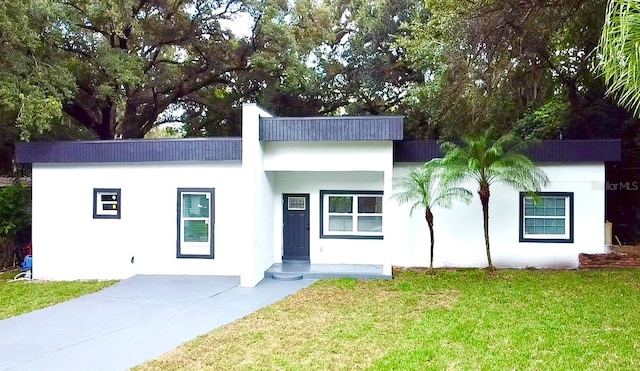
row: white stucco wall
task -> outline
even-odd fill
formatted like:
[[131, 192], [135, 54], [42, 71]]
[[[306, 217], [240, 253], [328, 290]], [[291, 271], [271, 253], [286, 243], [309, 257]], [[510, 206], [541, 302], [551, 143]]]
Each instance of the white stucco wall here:
[[[498, 267], [575, 268], [578, 264], [578, 254], [604, 252], [604, 201], [605, 197], [604, 182], [604, 165], [600, 163], [546, 164], [540, 166], [547, 174], [551, 182], [544, 192], [574, 192], [574, 243], [543, 243], [519, 242], [519, 192], [499, 184], [492, 185], [490, 203], [490, 238], [492, 261]], [[476, 192], [478, 187], [470, 182], [466, 187], [474, 193], [473, 201], [469, 206], [458, 202], [450, 209], [435, 208], [434, 213], [435, 245], [434, 265], [440, 267], [483, 267], [487, 265], [484, 241], [481, 206]], [[409, 217], [409, 205], [400, 206], [393, 201], [386, 210], [385, 218], [392, 218], [394, 225], [388, 234], [393, 247], [393, 264], [401, 266], [429, 266], [429, 239], [428, 228], [422, 211], [416, 211], [413, 217]], [[394, 170], [395, 176], [404, 176], [408, 166], [416, 166], [420, 164], [396, 164]]]
[[274, 216], [273, 203], [274, 194], [273, 190], [272, 179], [264, 170], [263, 155], [264, 151], [263, 144], [259, 139], [259, 125], [260, 117], [271, 117], [271, 115], [255, 104], [244, 104], [242, 114], [242, 159], [242, 179], [235, 185], [240, 189], [244, 189], [244, 195], [240, 205], [244, 210], [244, 221], [240, 224], [242, 229], [239, 237], [242, 242], [238, 250], [244, 264], [240, 279], [242, 286], [252, 287], [259, 283], [264, 277], [264, 272], [274, 263], [273, 250], [273, 220]]
[[360, 142], [264, 142], [264, 171], [383, 171], [387, 170], [392, 171], [393, 145], [391, 141], [364, 141]]
[[[239, 236], [244, 232], [240, 227], [246, 221], [246, 214], [237, 202], [247, 195], [242, 187], [238, 187], [241, 171], [240, 162], [201, 162], [195, 163], [77, 164], [48, 165], [33, 164], [33, 249], [35, 278], [56, 280], [125, 278], [135, 274], [165, 274], [240, 275], [242, 268], [242, 256], [237, 253]], [[214, 259], [176, 259], [176, 209], [178, 188], [215, 188]], [[121, 188], [121, 219], [93, 219], [93, 188]]]

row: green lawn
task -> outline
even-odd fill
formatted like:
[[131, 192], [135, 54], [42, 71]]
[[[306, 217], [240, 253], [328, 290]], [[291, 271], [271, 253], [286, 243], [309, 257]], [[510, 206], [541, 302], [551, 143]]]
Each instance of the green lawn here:
[[95, 292], [113, 284], [116, 281], [94, 281], [50, 282], [26, 281], [9, 282], [19, 271], [0, 272], [0, 320], [39, 309], [84, 295]]
[[640, 270], [612, 271], [570, 271], [500, 270], [492, 274], [480, 269], [455, 271], [439, 271], [434, 275], [412, 271], [398, 272], [394, 281], [323, 280], [287, 298], [227, 326], [195, 339], [153, 361], [142, 365], [139, 369], [260, 369], [311, 370], [316, 369], [431, 370], [576, 369], [609, 370], [640, 370]]

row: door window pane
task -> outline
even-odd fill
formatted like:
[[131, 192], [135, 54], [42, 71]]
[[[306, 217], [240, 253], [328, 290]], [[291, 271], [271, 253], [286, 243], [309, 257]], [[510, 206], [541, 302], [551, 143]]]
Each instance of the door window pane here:
[[305, 197], [297, 197], [289, 196], [288, 199], [288, 210], [302, 210], [300, 211], [306, 210], [306, 201]]

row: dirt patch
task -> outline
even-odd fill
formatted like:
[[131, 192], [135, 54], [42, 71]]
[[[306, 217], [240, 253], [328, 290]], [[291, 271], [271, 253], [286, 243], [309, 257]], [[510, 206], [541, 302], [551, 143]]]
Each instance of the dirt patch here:
[[623, 253], [635, 255], [640, 255], [640, 246], [634, 245], [611, 245], [609, 246], [608, 247], [608, 251], [614, 253]]

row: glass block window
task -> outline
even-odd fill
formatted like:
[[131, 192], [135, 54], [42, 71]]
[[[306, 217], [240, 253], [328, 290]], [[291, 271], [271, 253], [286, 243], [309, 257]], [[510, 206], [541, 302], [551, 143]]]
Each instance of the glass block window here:
[[521, 208], [520, 212], [521, 216], [520, 225], [520, 240], [523, 242], [572, 242], [573, 237], [572, 226], [573, 193], [539, 193], [537, 199], [522, 192], [520, 202]]

